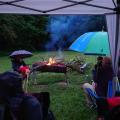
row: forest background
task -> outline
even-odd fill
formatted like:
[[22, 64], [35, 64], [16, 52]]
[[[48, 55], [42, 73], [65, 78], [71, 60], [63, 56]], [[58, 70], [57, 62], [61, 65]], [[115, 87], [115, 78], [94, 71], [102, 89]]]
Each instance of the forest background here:
[[68, 48], [71, 43], [81, 35], [86, 32], [97, 31], [101, 31], [104, 29], [106, 32], [106, 26], [105, 17], [103, 16], [94, 16], [86, 15], [88, 16], [82, 15], [58, 15], [44, 16], [40, 16], [34, 15], [36, 16], [30, 15], [14, 15], [8, 14], [2, 15], [1, 13], [0, 18], [0, 50], [3, 51], [12, 51], [16, 49], [25, 49], [34, 51], [39, 50], [46, 51], [57, 50], [59, 49], [64, 50]]

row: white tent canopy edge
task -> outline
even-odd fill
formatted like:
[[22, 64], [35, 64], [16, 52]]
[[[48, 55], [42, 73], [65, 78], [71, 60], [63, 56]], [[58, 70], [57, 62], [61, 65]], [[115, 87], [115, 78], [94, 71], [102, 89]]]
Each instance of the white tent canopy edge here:
[[[0, 0], [0, 13], [7, 13], [24, 14], [103, 14], [113, 12], [113, 10], [115, 7], [115, 6], [112, 1], [113, 0], [78, 0], [74, 1], [70, 0]], [[98, 6], [100, 7], [97, 7]]]
[[[40, 15], [61, 14], [59, 15], [68, 14], [75, 14], [82, 15], [80, 14], [98, 15], [106, 15], [107, 26], [109, 39], [111, 55], [112, 59], [112, 63], [115, 76], [117, 79], [118, 65], [118, 61], [120, 46], [120, 0], [0, 0], [0, 12], [1, 14], [5, 13], [10, 14], [33, 14]], [[118, 83], [116, 81], [118, 81], [116, 78], [114, 83]]]

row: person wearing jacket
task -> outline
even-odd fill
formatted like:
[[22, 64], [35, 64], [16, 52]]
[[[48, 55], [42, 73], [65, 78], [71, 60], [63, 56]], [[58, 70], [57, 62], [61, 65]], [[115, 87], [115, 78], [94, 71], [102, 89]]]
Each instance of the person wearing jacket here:
[[113, 79], [114, 74], [113, 73], [112, 65], [110, 57], [104, 57], [102, 62], [102, 66], [97, 69], [95, 79], [94, 77], [95, 86], [95, 90], [98, 96], [103, 97], [107, 97], [108, 86], [108, 82]]

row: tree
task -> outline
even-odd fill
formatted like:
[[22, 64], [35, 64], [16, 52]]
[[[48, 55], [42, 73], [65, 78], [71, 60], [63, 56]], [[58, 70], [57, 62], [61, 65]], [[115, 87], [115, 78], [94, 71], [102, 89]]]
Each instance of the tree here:
[[48, 34], [45, 29], [46, 29], [47, 17], [48, 16], [33, 16], [13, 15], [1, 15], [0, 20], [0, 49], [3, 50], [23, 49], [40, 49], [43, 44], [47, 41]]

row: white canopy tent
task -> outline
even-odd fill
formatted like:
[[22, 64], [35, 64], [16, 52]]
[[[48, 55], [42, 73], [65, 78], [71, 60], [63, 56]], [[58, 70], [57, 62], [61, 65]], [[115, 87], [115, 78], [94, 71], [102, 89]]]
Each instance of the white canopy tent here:
[[[108, 30], [110, 47], [112, 60], [113, 69], [114, 71], [115, 77], [116, 79], [118, 68], [118, 61], [120, 46], [120, 0], [0, 0], [0, 13], [4, 13], [21, 14], [37, 14], [41, 15], [58, 14], [81, 14], [100, 15], [106, 15], [107, 26]], [[117, 81], [117, 79], [114, 80]], [[117, 83], [116, 81], [115, 83]]]

